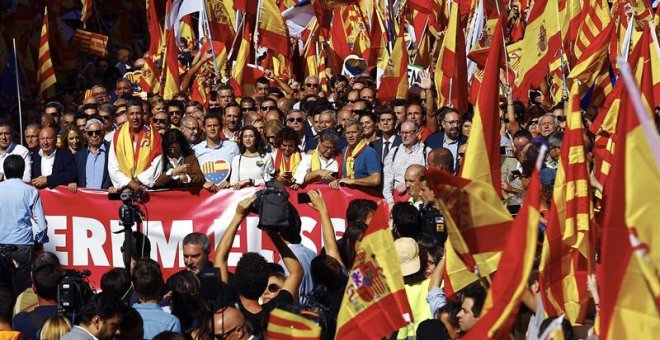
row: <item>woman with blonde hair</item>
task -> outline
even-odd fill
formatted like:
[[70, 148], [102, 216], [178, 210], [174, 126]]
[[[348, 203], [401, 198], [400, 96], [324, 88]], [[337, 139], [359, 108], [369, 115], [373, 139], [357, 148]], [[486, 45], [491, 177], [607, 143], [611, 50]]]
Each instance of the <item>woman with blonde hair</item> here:
[[82, 149], [83, 136], [81, 131], [76, 126], [72, 124], [64, 128], [61, 134], [61, 140], [62, 144], [61, 148], [69, 151], [73, 154]]
[[71, 330], [72, 326], [69, 320], [66, 316], [60, 315], [54, 315], [46, 320], [40, 332], [40, 340], [56, 340], [60, 339], [63, 335], [67, 333]]

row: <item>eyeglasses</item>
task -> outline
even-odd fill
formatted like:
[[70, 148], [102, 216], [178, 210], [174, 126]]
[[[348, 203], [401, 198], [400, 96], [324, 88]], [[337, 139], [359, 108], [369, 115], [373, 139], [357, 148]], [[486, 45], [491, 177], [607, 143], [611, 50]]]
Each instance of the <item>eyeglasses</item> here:
[[299, 117], [297, 118], [295, 118], [291, 117], [293, 118], [289, 118], [288, 117], [287, 122], [291, 123], [298, 122], [296, 123], [300, 123], [304, 122], [304, 119]]
[[267, 288], [269, 292], [274, 293], [278, 292], [278, 291], [282, 288], [276, 284], [276, 283], [272, 283], [268, 285]]
[[107, 120], [106, 121], [111, 119], [111, 116], [109, 115], [99, 115], [103, 120]]
[[452, 126], [456, 125], [457, 126], [459, 125], [460, 121], [456, 120], [457, 121], [443, 121], [444, 123]]
[[309, 88], [319, 88], [320, 86], [320, 84], [316, 83], [317, 84], [311, 83], [306, 83], [305, 86]]
[[85, 133], [90, 137], [95, 136], [101, 136], [102, 134], [102, 130], [90, 130]]
[[234, 332], [243, 327], [243, 325], [239, 325], [231, 329], [224, 333], [220, 334], [215, 334], [214, 337], [217, 340], [223, 340], [225, 339]]
[[533, 125], [537, 125], [538, 123], [538, 119], [533, 119], [535, 120], [531, 120], [529, 124], [530, 126]]
[[153, 122], [156, 124], [167, 124], [167, 120], [165, 119], [153, 119]]
[[242, 112], [245, 112], [256, 111], [254, 107], [243, 107], [245, 108], [241, 108]]
[[185, 128], [189, 130], [194, 132], [196, 131], [200, 131], [200, 128], [195, 127], [193, 128], [185, 126], [182, 126]]
[[261, 107], [261, 111], [268, 111], [276, 108], [276, 106], [261, 106], [260, 109]]

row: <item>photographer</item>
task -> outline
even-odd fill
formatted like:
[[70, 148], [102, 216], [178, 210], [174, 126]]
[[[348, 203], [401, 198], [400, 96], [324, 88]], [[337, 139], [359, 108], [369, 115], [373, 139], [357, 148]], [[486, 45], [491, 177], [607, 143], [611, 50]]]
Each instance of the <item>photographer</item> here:
[[[278, 295], [263, 306], [257, 301], [268, 285], [269, 269], [267, 261], [259, 254], [250, 252], [243, 255], [236, 266], [235, 277], [239, 292], [239, 308], [246, 318], [256, 330], [265, 331], [270, 311], [279, 306], [296, 301], [299, 287], [303, 276], [303, 270], [297, 258], [286, 244], [278, 233], [270, 231], [268, 234], [283, 260], [285, 266], [290, 274], [282, 286]], [[242, 221], [248, 214], [253, 203], [257, 200], [257, 196], [253, 195], [241, 201], [236, 208], [236, 213], [222, 237], [216, 249], [215, 264], [220, 270], [222, 282], [228, 284], [229, 278], [228, 265], [227, 261], [238, 229]]]

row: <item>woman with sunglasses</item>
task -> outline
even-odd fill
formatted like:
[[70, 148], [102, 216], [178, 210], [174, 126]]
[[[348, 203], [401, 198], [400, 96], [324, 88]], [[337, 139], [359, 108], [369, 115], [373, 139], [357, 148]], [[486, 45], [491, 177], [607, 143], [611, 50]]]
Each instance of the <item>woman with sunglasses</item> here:
[[82, 147], [82, 142], [83, 138], [82, 133], [76, 126], [72, 124], [64, 128], [61, 134], [62, 145], [61, 148], [69, 150], [73, 154], [79, 151]]
[[247, 126], [241, 129], [239, 146], [240, 154], [233, 158], [231, 166], [230, 185], [236, 190], [249, 186], [256, 186], [261, 185], [272, 178], [271, 177], [268, 170], [273, 168], [273, 161], [271, 156], [265, 152], [265, 146], [261, 135], [255, 127], [251, 126]]
[[295, 183], [293, 175], [294, 175], [302, 159], [302, 155], [298, 148], [299, 142], [296, 132], [291, 127], [286, 127], [279, 131], [275, 140], [275, 147], [271, 155], [274, 162], [274, 168], [279, 171], [276, 176], [285, 186], [289, 186], [293, 189], [298, 189], [299, 185]]
[[202, 187], [205, 181], [204, 175], [201, 171], [199, 164], [191, 148], [182, 132], [177, 129], [167, 130], [162, 138], [163, 156], [163, 171], [156, 181], [154, 188], [175, 188]]
[[268, 283], [267, 287], [261, 296], [262, 304], [266, 304], [278, 295], [281, 288], [284, 284], [286, 277], [282, 268], [278, 264], [269, 263], [269, 267], [272, 267], [271, 272], [268, 279]]

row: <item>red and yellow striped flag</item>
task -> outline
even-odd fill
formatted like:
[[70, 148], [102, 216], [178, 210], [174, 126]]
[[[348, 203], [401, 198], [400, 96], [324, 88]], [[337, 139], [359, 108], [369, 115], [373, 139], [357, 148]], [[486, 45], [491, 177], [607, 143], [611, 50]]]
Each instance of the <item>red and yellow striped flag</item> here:
[[159, 53], [161, 46], [162, 31], [161, 26], [159, 22], [155, 5], [155, 0], [147, 0], [147, 19], [149, 31], [149, 35], [150, 39], [148, 52], [151, 59], [155, 58]]
[[37, 77], [37, 83], [39, 87], [38, 94], [42, 99], [46, 99], [55, 95], [55, 88], [56, 78], [50, 52], [49, 43], [48, 15], [47, 8], [44, 8], [44, 14], [43, 18], [40, 38]]
[[501, 168], [499, 147], [500, 143], [499, 126], [499, 85], [500, 65], [504, 64], [503, 55], [502, 19], [498, 19], [493, 34], [484, 71], [484, 77], [481, 84], [475, 107], [470, 143], [467, 144], [464, 161], [461, 171], [461, 177], [468, 179], [491, 183], [496, 193], [501, 196]]
[[389, 65], [381, 79], [379, 88], [377, 94], [377, 98], [382, 102], [390, 101], [394, 99], [406, 99], [408, 95], [408, 53], [404, 39], [404, 26], [401, 24], [398, 30], [390, 58], [391, 65]]
[[230, 86], [232, 86], [235, 96], [242, 97], [244, 93], [251, 93], [248, 91], [244, 91], [244, 77], [249, 75], [247, 74], [252, 72], [247, 66], [248, 60], [251, 50], [252, 45], [250, 41], [251, 31], [249, 22], [244, 20], [240, 39], [240, 43], [238, 53], [233, 65], [232, 72], [231, 70]]
[[319, 339], [321, 335], [321, 327], [312, 321], [303, 317], [282, 309], [277, 308], [270, 312], [266, 333], [266, 338], [273, 340], [308, 340]]
[[192, 15], [190, 14], [183, 17], [180, 22], [179, 31], [179, 38], [185, 38], [190, 47], [195, 41], [195, 33], [193, 28], [192, 19]]
[[[612, 36], [615, 32], [613, 23], [607, 10], [599, 9], [602, 5], [597, 4], [602, 0], [592, 0], [592, 6], [586, 16], [586, 20], [580, 28], [578, 35], [578, 40], [575, 45], [575, 57], [576, 61], [568, 77], [570, 85], [575, 79], [581, 82], [581, 88], [587, 88], [593, 85], [599, 75], [600, 76], [604, 66], [608, 61], [608, 57], [609, 47]], [[607, 8], [607, 2], [603, 5]], [[587, 92], [580, 92], [583, 94]]]
[[179, 51], [178, 46], [175, 41], [174, 28], [167, 29], [167, 35], [165, 51], [165, 57], [163, 63], [161, 93], [165, 100], [171, 100], [176, 94], [180, 92], [180, 78], [178, 57]]
[[386, 206], [382, 201], [377, 209], [371, 222], [358, 246], [353, 267], [349, 273], [349, 281], [347, 285], [337, 319], [336, 339], [381, 339], [404, 326], [408, 322], [412, 322], [412, 314], [405, 291], [403, 277], [395, 248], [392, 234], [388, 227], [388, 215]]
[[658, 277], [660, 270], [660, 234], [657, 229], [660, 213], [657, 203], [657, 194], [660, 190], [660, 141], [651, 121], [644, 113], [637, 113], [633, 106], [633, 91], [635, 96], [639, 95], [638, 89], [627, 81], [626, 90], [621, 97], [621, 109], [617, 125], [616, 148], [610, 179], [616, 185], [608, 185], [605, 189], [605, 198], [602, 249], [601, 275], [599, 279], [600, 309], [600, 330], [599, 335], [601, 339], [655, 339], [660, 332], [660, 297]]
[[541, 152], [537, 164], [536, 170], [533, 175], [520, 212], [512, 223], [495, 277], [492, 282], [479, 319], [474, 326], [462, 339], [503, 339], [508, 338], [517, 315], [519, 305], [524, 291], [527, 287], [528, 278], [533, 266], [535, 258], [538, 233], [538, 227], [540, 219], [540, 180], [538, 172], [542, 163], [545, 152]]
[[81, 0], [82, 5], [81, 14], [81, 19], [80, 19], [83, 24], [86, 24], [89, 19], [90, 18], [93, 11], [93, 0]]
[[266, 47], [286, 57], [289, 57], [289, 43], [287, 27], [277, 5], [274, 0], [260, 0], [261, 6], [259, 9], [258, 22], [259, 39], [261, 46]]
[[141, 89], [146, 92], [152, 94], [159, 93], [160, 87], [159, 78], [160, 80], [160, 71], [151, 58], [146, 58], [145, 62], [139, 82], [138, 82]]
[[465, 38], [460, 20], [458, 3], [453, 3], [451, 7], [449, 22], [443, 40], [435, 67], [434, 78], [435, 85], [438, 92], [437, 104], [439, 108], [446, 105], [451, 105], [461, 113], [467, 112], [468, 104], [467, 69], [465, 50]]

